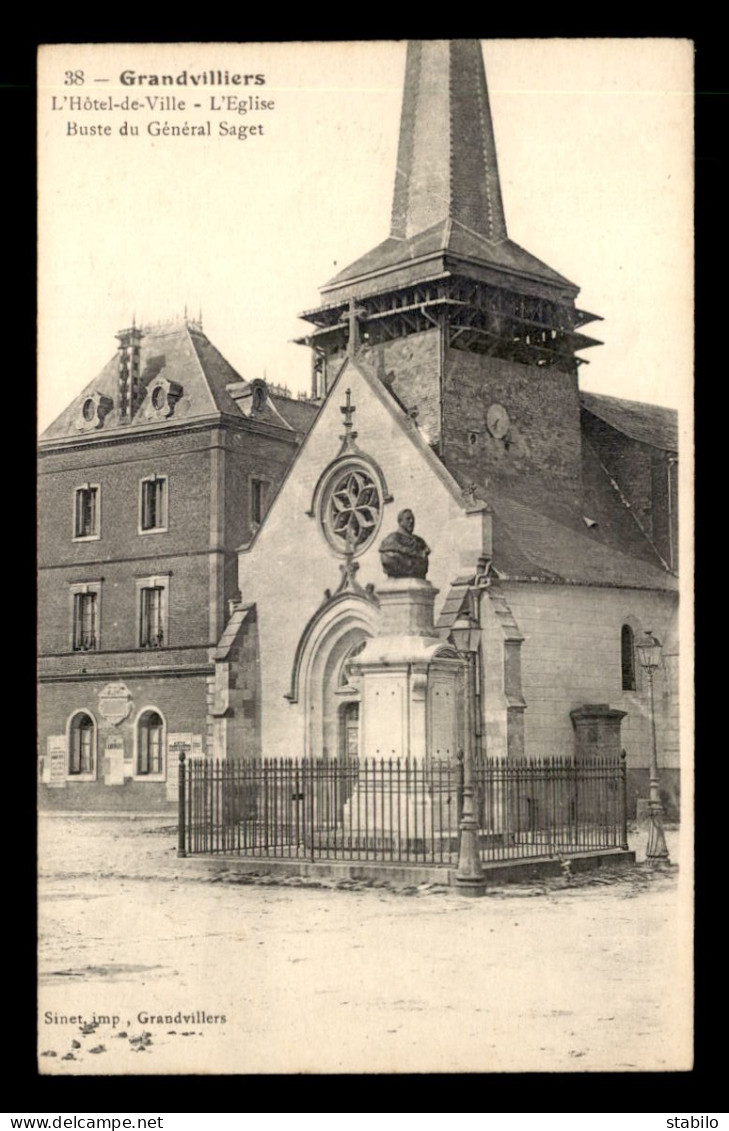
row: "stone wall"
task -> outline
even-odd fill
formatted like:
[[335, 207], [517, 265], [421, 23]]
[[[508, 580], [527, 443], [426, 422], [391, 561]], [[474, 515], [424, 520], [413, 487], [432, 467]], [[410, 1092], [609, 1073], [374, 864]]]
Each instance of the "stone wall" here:
[[629, 771], [647, 769], [651, 746], [649, 692], [645, 676], [638, 670], [638, 690], [622, 691], [620, 638], [622, 625], [629, 622], [637, 634], [650, 628], [664, 644], [664, 667], [657, 672], [654, 686], [659, 764], [676, 773], [680, 764], [678, 718], [676, 599], [673, 595], [641, 590], [576, 586], [553, 586], [529, 583], [503, 582], [498, 584], [525, 639], [521, 649], [523, 694], [527, 705], [525, 713], [525, 752], [530, 757], [574, 752], [574, 730], [568, 712], [584, 704], [603, 703], [626, 713], [621, 732], [622, 747], [627, 751]]
[[[408, 410], [417, 410], [416, 418], [419, 426], [431, 444], [436, 444], [441, 438], [441, 394], [440, 371], [441, 360], [440, 349], [441, 333], [439, 329], [433, 329], [380, 344], [365, 352], [365, 357], [374, 368], [381, 380], [385, 381]], [[391, 373], [395, 375], [391, 382], [387, 375]]]
[[[98, 680], [42, 684], [39, 690], [38, 715], [39, 801], [42, 807], [58, 809], [138, 809], [154, 811], [175, 807], [176, 790], [169, 796], [168, 782], [175, 782], [178, 753], [168, 752], [168, 745], [179, 735], [189, 736], [194, 742], [191, 752], [205, 753], [206, 679], [205, 674], [169, 676], [160, 674], [125, 678], [123, 682], [129, 693], [128, 714], [119, 723], [104, 717], [103, 693], [110, 681]], [[62, 749], [64, 740], [68, 751], [69, 721], [79, 710], [89, 714], [95, 723], [93, 780], [80, 779], [77, 775], [54, 773], [55, 785], [48, 785], [50, 749]], [[139, 717], [149, 709], [162, 716], [165, 761], [161, 775], [141, 775], [137, 774], [136, 745]], [[110, 764], [108, 749], [116, 746], [122, 767], [115, 772]], [[49, 736], [57, 740], [49, 745]]]
[[[237, 550], [251, 535], [251, 478], [265, 481], [269, 504], [299, 445], [292, 434], [284, 438], [251, 428], [214, 425], [106, 439], [100, 445], [81, 442], [66, 450], [41, 453], [39, 482], [39, 674], [41, 681], [38, 730], [41, 756], [46, 752], [48, 736], [64, 735], [72, 712], [86, 709], [98, 722], [97, 692], [109, 682], [123, 680], [134, 692], [134, 703], [153, 707], [163, 715], [169, 733], [202, 735], [202, 750], [212, 750], [211, 724], [208, 718], [209, 679], [213, 669], [210, 655], [226, 622], [231, 599], [238, 593]], [[51, 788], [41, 784], [41, 803], [51, 806], [154, 808], [166, 803], [165, 783], [130, 778], [115, 786], [70, 779], [65, 787]], [[139, 646], [139, 587], [149, 577], [164, 578], [167, 610], [162, 648]], [[92, 582], [98, 594], [97, 648], [87, 651], [73, 651], [73, 585]], [[166, 477], [167, 519], [164, 529], [140, 533], [140, 481], [151, 476]], [[75, 490], [88, 483], [98, 487], [98, 537], [74, 540]], [[131, 754], [134, 738], [129, 719], [117, 728]], [[250, 724], [243, 737], [249, 745], [256, 715], [249, 704]], [[97, 767], [100, 780], [105, 774], [100, 760]], [[100, 751], [106, 738], [99, 729]]]
[[[443, 458], [462, 481], [471, 480], [483, 485], [491, 477], [524, 483], [533, 477], [565, 485], [573, 492], [579, 492], [581, 483], [581, 451], [579, 405], [576, 377], [553, 368], [531, 366], [450, 348], [445, 353], [443, 428]], [[495, 403], [506, 409], [510, 419], [509, 433], [503, 438], [494, 438], [486, 426], [488, 408]]]

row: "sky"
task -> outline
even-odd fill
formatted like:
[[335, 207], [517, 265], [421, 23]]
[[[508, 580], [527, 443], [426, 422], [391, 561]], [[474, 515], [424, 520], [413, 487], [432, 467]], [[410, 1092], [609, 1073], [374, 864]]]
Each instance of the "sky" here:
[[[118, 329], [201, 312], [206, 334], [245, 380], [260, 376], [304, 392], [310, 385], [310, 351], [292, 342], [307, 330], [296, 314], [320, 304], [318, 287], [388, 235], [406, 50], [404, 42], [60, 45], [42, 48], [39, 63], [39, 337], [38, 426], [42, 431], [114, 355]], [[579, 380], [585, 390], [683, 408], [682, 432], [691, 427], [693, 295], [693, 54], [690, 42], [670, 39], [610, 40], [483, 40], [483, 49], [509, 237], [580, 287], [578, 306], [604, 317], [584, 329], [605, 344], [585, 352]], [[121, 84], [120, 75], [225, 71], [265, 76], [264, 84], [216, 86]], [[158, 95], [187, 99], [186, 108], [82, 109], [95, 99], [143, 98]], [[201, 124], [210, 120], [212, 136], [150, 136], [148, 123]], [[274, 109], [239, 112], [209, 100], [229, 94], [274, 102]], [[108, 135], [81, 136], [80, 126], [111, 127]], [[238, 139], [238, 126], [263, 126], [263, 132]], [[139, 136], [119, 135], [124, 121], [139, 126]]]

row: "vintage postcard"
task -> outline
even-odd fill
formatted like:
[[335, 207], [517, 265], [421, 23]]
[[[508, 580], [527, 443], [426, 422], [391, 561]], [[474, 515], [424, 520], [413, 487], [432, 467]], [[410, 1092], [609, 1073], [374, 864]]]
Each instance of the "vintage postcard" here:
[[675, 39], [480, 40], [44, 45], [38, 55], [39, 263], [39, 1072], [48, 1075], [672, 1071], [692, 1068], [692, 876], [693, 44]]

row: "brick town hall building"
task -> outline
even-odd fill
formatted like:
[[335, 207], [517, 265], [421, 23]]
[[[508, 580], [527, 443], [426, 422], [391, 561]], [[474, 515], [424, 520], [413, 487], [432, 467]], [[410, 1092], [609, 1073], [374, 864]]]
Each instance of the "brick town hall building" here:
[[[333, 756], [362, 752], [385, 757], [419, 755], [405, 726], [422, 689], [412, 656], [402, 686], [406, 702], [380, 703], [378, 738], [362, 735], [361, 658], [369, 642], [383, 637], [383, 574], [377, 548], [407, 508], [431, 551], [428, 578], [434, 587], [435, 634], [422, 645], [434, 657], [464, 608], [481, 626], [475, 676], [475, 742], [490, 756], [511, 758], [626, 748], [632, 801], [646, 794], [651, 737], [648, 689], [636, 660], [635, 641], [650, 628], [663, 644], [663, 664], [654, 683], [664, 799], [671, 810], [678, 800], [677, 421], [672, 410], [579, 391], [577, 353], [598, 343], [581, 330], [596, 317], [576, 308], [578, 287], [508, 239], [481, 50], [478, 41], [422, 41], [409, 44], [390, 235], [322, 288], [322, 305], [304, 314], [312, 356], [312, 398], [299, 400], [235, 374], [195, 322], [124, 330], [114, 359], [40, 438], [40, 802], [62, 808], [162, 808], [174, 801], [177, 751], [214, 757]], [[429, 747], [454, 758], [463, 735], [442, 725], [435, 697], [424, 712]]]

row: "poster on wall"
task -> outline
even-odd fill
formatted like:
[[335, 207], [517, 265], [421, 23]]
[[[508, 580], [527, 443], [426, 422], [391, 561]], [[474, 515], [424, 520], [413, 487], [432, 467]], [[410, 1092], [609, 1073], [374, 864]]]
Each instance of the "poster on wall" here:
[[104, 781], [106, 786], [119, 786], [124, 784], [126, 776], [130, 776], [129, 768], [125, 761], [125, 745], [121, 735], [109, 735], [105, 741], [104, 754]]
[[168, 735], [167, 742], [166, 787], [166, 796], [168, 801], [175, 802], [178, 798], [178, 787], [180, 758], [183, 753], [188, 761], [193, 754], [193, 746], [194, 736], [188, 733], [173, 733]]
[[[693, 45], [685, 39], [503, 39], [499, 40], [44, 44], [38, 55], [41, 720], [47, 737], [40, 789], [63, 786], [86, 816], [67, 832], [83, 841], [77, 875], [70, 879], [53, 860], [53, 831], [41, 814], [39, 1072], [50, 1075], [688, 1071], [692, 1063], [692, 597]], [[596, 778], [574, 768], [577, 711], [616, 720], [609, 757]], [[70, 781], [62, 727], [78, 711], [78, 750], [102, 757], [98, 781]], [[60, 948], [96, 895], [110, 907], [78, 963]], [[197, 766], [178, 827], [180, 754]], [[82, 1014], [82, 1033], [60, 1019]]]
[[65, 787], [67, 774], [67, 741], [65, 735], [48, 736], [47, 743], [47, 754], [44, 767], [42, 780], [52, 787]]

